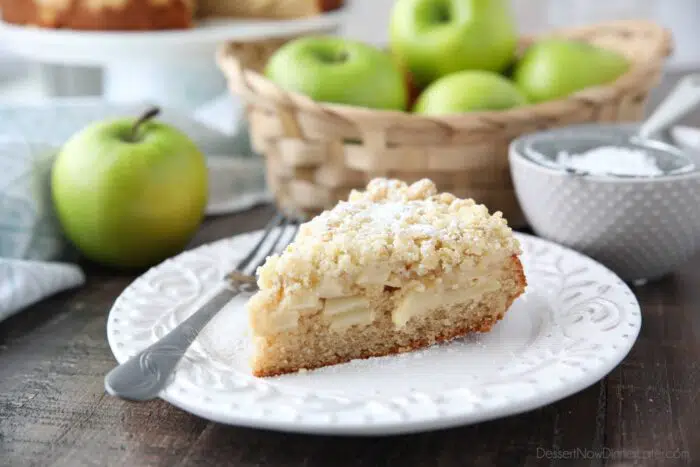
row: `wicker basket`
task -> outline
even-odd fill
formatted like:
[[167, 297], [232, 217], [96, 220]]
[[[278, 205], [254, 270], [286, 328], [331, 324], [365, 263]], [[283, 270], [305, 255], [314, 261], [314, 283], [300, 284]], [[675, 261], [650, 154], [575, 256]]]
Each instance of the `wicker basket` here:
[[[599, 121], [634, 121], [642, 119], [650, 90], [658, 83], [665, 59], [671, 52], [672, 40], [668, 31], [656, 24], [642, 21], [617, 21], [579, 28], [554, 31], [551, 35], [580, 39], [624, 53], [634, 64], [630, 71], [610, 85], [590, 88], [560, 100], [503, 111], [440, 116], [422, 116], [405, 112], [383, 111], [314, 102], [307, 97], [285, 91], [255, 71], [260, 65], [250, 65], [235, 54], [235, 46], [228, 44], [219, 49], [218, 63], [227, 77], [231, 91], [246, 99], [254, 149], [265, 155], [268, 183], [280, 207], [314, 215], [346, 198], [352, 188], [362, 188], [370, 179], [379, 176], [395, 177], [409, 182], [428, 177], [441, 189], [462, 197], [470, 197], [496, 211], [501, 211], [513, 227], [524, 227], [525, 221], [513, 189], [507, 158], [508, 145], [513, 138], [532, 131], [572, 124]], [[523, 38], [520, 49], [532, 42], [534, 38]]]

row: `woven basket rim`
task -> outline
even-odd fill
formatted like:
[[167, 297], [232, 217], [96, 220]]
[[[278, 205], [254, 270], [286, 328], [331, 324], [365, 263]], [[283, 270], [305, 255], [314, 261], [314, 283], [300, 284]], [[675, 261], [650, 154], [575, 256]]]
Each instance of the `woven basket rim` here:
[[[506, 121], [528, 121], [536, 112], [537, 118], [558, 118], [569, 111], [567, 104], [588, 100], [595, 103], [633, 88], [651, 72], [658, 69], [673, 50], [672, 34], [667, 28], [649, 20], [617, 20], [576, 27], [554, 29], [540, 34], [521, 36], [520, 43], [527, 44], [546, 37], [563, 37], [584, 36], [606, 30], [629, 31], [646, 31], [653, 39], [654, 47], [646, 54], [647, 60], [632, 60], [632, 65], [628, 71], [613, 82], [599, 86], [593, 86], [569, 95], [565, 98], [521, 106], [504, 110], [472, 112], [442, 115], [420, 115], [407, 110], [403, 111], [376, 109], [315, 101], [305, 95], [285, 90], [258, 72], [246, 68], [228, 52], [230, 43], [219, 45], [216, 55], [217, 64], [228, 79], [232, 91], [253, 102], [261, 100], [257, 89], [265, 89], [265, 100], [273, 100], [275, 107], [285, 107], [344, 118], [350, 121], [371, 121], [380, 127], [399, 125], [403, 122], [415, 127], [422, 124], [459, 128], [468, 120], [472, 122], [476, 119]], [[244, 90], [233, 86], [233, 82], [241, 82]]]

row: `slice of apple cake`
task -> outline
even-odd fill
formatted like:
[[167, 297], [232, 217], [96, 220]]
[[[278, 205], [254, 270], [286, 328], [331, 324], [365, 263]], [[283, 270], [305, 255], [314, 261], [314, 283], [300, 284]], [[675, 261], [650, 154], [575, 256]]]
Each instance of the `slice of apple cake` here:
[[486, 207], [468, 199], [459, 199], [449, 193], [438, 193], [432, 181], [423, 180], [410, 185], [397, 180], [375, 179], [362, 191], [353, 191], [348, 199], [301, 226], [297, 239], [281, 254], [270, 256], [259, 271], [259, 290], [248, 303], [254, 346], [252, 369], [255, 376], [270, 376], [345, 362], [353, 359], [387, 355], [424, 347], [477, 331], [488, 332], [526, 287], [526, 281], [519, 258], [520, 246], [500, 212], [490, 215]]

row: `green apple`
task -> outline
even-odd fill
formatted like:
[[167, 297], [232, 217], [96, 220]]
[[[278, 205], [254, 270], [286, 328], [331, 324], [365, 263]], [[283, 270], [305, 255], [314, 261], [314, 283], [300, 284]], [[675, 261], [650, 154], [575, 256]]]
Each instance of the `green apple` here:
[[443, 76], [462, 70], [475, 69], [502, 72], [514, 59], [517, 42], [517, 30], [509, 0], [397, 0], [391, 13], [390, 32], [390, 49], [407, 65], [420, 88]]
[[159, 112], [155, 109], [144, 114], [140, 119], [124, 118], [93, 123], [69, 139], [59, 153], [52, 169], [52, 196], [58, 218], [67, 236], [87, 258], [102, 264], [119, 267], [148, 267], [178, 252], [188, 243], [203, 219], [208, 193], [208, 175], [204, 156], [193, 142], [182, 132], [166, 124], [152, 120]]
[[376, 109], [405, 110], [407, 106], [408, 94], [405, 76], [389, 54], [374, 47], [357, 41], [338, 37], [322, 36], [309, 36], [290, 41], [277, 50], [270, 58], [265, 69], [265, 75], [284, 89], [306, 95], [316, 101], [342, 104]]
[[414, 108], [414, 112], [421, 114], [435, 115], [461, 113], [475, 111], [502, 110], [526, 104], [526, 98], [511, 81], [495, 72], [472, 70], [454, 73], [439, 79], [429, 86], [419, 97]]
[[586, 88], [609, 83], [617, 79], [629, 69], [629, 61], [621, 54], [580, 41], [564, 39], [547, 39], [536, 43], [529, 47], [516, 65], [513, 75], [514, 81], [533, 103], [559, 99]]

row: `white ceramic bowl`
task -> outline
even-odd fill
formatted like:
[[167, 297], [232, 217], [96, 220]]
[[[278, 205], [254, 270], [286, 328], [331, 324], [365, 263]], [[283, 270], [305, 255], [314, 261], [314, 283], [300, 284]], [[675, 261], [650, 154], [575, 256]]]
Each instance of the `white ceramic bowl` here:
[[[595, 125], [582, 125], [523, 136], [511, 144], [509, 157], [512, 176], [517, 196], [529, 224], [537, 235], [578, 250], [606, 265], [627, 281], [654, 280], [672, 272], [700, 250], [700, 171], [652, 177], [621, 177], [598, 175], [577, 176], [539, 163], [527, 156], [527, 148], [545, 136], [557, 150], [572, 151], [571, 140], [582, 134], [598, 134], [602, 127]], [[635, 125], [606, 125], [606, 129], [626, 135], [634, 133]]]

